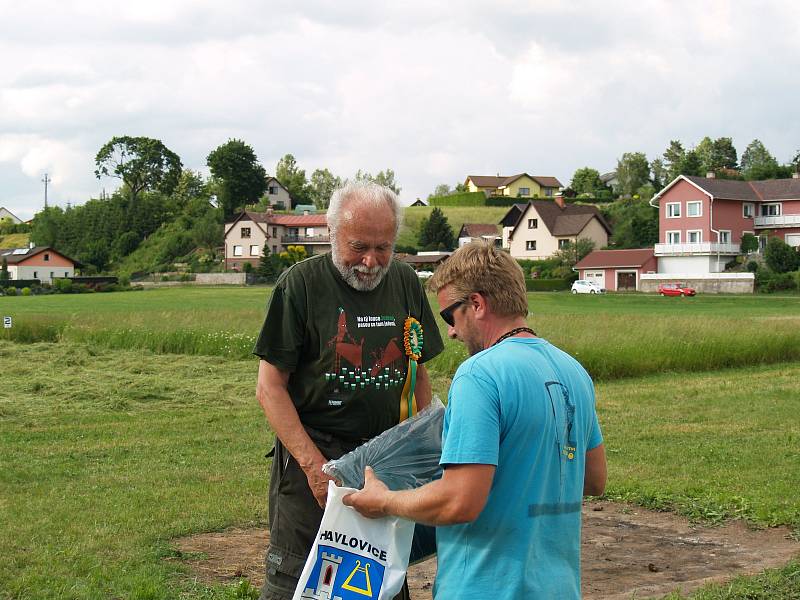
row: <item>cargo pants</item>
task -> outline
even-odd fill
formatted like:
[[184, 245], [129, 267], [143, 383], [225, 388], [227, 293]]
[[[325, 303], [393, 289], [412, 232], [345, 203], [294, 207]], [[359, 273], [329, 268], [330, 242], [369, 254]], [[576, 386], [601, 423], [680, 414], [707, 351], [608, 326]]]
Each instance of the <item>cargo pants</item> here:
[[[314, 542], [322, 518], [323, 512], [309, 488], [306, 476], [297, 462], [276, 437], [274, 449], [271, 453], [273, 459], [269, 491], [269, 516], [270, 540], [265, 559], [266, 576], [259, 600], [291, 600], [309, 552]], [[361, 444], [364, 440], [349, 442], [337, 439], [329, 434], [306, 428], [311, 438], [326, 458], [337, 459]], [[407, 583], [394, 600], [410, 600]]]

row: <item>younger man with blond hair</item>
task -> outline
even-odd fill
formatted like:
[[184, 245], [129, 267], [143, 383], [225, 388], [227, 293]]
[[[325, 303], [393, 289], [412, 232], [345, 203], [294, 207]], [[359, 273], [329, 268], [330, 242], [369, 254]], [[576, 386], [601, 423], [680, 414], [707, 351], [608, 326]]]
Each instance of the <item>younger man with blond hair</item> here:
[[462, 247], [438, 269], [428, 284], [436, 292], [443, 319], [448, 325], [448, 336], [463, 342], [472, 356], [458, 368], [450, 389], [443, 436], [443, 478], [413, 491], [390, 492], [368, 468], [365, 488], [344, 499], [366, 516], [396, 515], [437, 526], [438, 570], [433, 597], [443, 599], [580, 598], [580, 529], [582, 496], [603, 494], [606, 478], [605, 454], [594, 405], [593, 382], [576, 360], [543, 340], [527, 327], [527, 297], [522, 270], [508, 254], [486, 243], [475, 242]]

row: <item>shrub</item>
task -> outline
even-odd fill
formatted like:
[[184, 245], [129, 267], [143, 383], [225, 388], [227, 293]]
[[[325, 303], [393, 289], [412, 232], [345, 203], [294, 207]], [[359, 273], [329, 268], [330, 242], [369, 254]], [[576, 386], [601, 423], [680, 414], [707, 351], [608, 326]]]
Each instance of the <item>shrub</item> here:
[[750, 272], [755, 274], [758, 270], [759, 266], [757, 262], [755, 261], [750, 261], [746, 264], [746, 269]]
[[785, 273], [795, 270], [800, 264], [800, 253], [777, 237], [770, 237], [765, 248], [765, 261], [770, 268], [777, 273]]
[[253, 265], [249, 262], [245, 262], [242, 267], [242, 271], [245, 273], [249, 273], [253, 271]]
[[126, 275], [120, 275], [118, 279], [119, 286], [123, 287], [127, 287], [130, 286], [130, 277]]
[[23, 289], [22, 287], [21, 294], [24, 296], [30, 296], [31, 294], [31, 288], [29, 287], [24, 287]]
[[17, 294], [17, 288], [12, 286], [8, 286], [10, 287], [5, 288], [4, 293], [5, 291], [5, 295], [10, 296], [16, 296]]
[[69, 279], [63, 278], [61, 279], [54, 279], [52, 284], [54, 289], [56, 293], [62, 293], [66, 294], [68, 293], [72, 293], [73, 282]]
[[743, 254], [748, 254], [752, 252], [756, 252], [759, 247], [759, 242], [757, 237], [752, 234], [747, 233], [742, 236], [741, 240], [740, 249]]
[[571, 285], [571, 281], [567, 279], [525, 279], [526, 287], [527, 291], [560, 291], [569, 289]]

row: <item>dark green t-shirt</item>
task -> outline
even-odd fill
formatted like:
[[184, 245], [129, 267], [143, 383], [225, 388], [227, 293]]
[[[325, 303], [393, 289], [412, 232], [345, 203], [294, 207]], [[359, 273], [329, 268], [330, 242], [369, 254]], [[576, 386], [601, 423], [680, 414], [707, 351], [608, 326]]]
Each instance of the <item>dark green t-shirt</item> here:
[[404, 263], [394, 260], [379, 286], [370, 292], [357, 291], [344, 282], [327, 253], [295, 264], [278, 279], [269, 303], [265, 320], [254, 349], [255, 354], [282, 370], [290, 372], [288, 391], [302, 422], [310, 427], [347, 440], [371, 438], [399, 422], [400, 397], [407, 374], [408, 360], [404, 350], [403, 329], [406, 318], [411, 315], [422, 324], [424, 339], [421, 363], [442, 352], [443, 344], [423, 287], [414, 271]]

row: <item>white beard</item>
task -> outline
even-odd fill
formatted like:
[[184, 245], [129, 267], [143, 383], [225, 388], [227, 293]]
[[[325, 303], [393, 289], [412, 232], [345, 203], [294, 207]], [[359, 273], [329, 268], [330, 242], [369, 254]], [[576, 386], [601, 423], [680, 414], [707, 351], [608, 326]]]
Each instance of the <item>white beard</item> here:
[[[372, 291], [378, 286], [389, 269], [391, 265], [391, 260], [384, 266], [377, 265], [371, 268], [361, 265], [346, 266], [339, 258], [334, 245], [331, 252], [331, 257], [334, 265], [346, 283], [351, 287], [359, 291]], [[360, 278], [358, 273], [369, 275], [367, 278]]]

